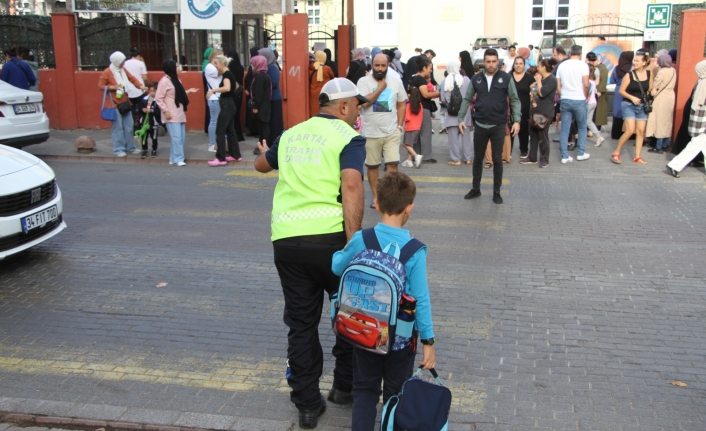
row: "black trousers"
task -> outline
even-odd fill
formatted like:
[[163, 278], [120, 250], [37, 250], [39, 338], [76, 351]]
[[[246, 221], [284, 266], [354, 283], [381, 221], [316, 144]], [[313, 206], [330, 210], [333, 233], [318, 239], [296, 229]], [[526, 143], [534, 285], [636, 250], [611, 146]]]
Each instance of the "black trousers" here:
[[131, 108], [134, 122], [134, 130], [141, 128], [140, 119], [143, 115], [142, 110], [144, 107], [143, 103], [143, 99], [144, 95], [132, 98], [128, 98], [131, 104]]
[[270, 122], [264, 122], [257, 119], [253, 120], [258, 123], [257, 129], [259, 138], [258, 140], [261, 142], [264, 140], [266, 140], [268, 146], [271, 146], [273, 142], [271, 138], [270, 127]]
[[473, 189], [479, 190], [482, 176], [485, 153], [487, 148], [488, 142], [490, 139], [493, 165], [494, 183], [494, 192], [499, 192], [501, 187], [503, 171], [502, 152], [506, 132], [506, 128], [505, 124], [494, 126], [490, 128], [485, 128], [476, 124], [474, 131], [474, 150], [473, 173]]
[[[525, 118], [523, 117], [520, 122], [520, 130], [518, 134], [520, 154], [527, 154], [529, 147], [529, 117]], [[513, 145], [511, 145], [511, 153], [513, 148]], [[511, 142], [514, 144], [514, 137]]]
[[[312, 410], [320, 405], [320, 394], [319, 381], [322, 374], [324, 358], [319, 338], [319, 330], [325, 291], [329, 296], [338, 290], [340, 278], [331, 272], [331, 259], [335, 251], [343, 249], [345, 245], [345, 234], [343, 243], [335, 244], [326, 244], [306, 243], [289, 240], [280, 240], [273, 243], [275, 253], [275, 265], [278, 271], [283, 291], [285, 303], [283, 321], [289, 327], [287, 357], [291, 372], [287, 380], [291, 388], [290, 399], [299, 410]], [[352, 346], [344, 341], [337, 338], [332, 353], [335, 359], [333, 387], [348, 392], [352, 387]], [[330, 328], [330, 320], [326, 326]]]
[[158, 146], [158, 137], [157, 126], [153, 126], [148, 130], [148, 134], [149, 135], [145, 136], [143, 143], [142, 141], [142, 150], [147, 152], [148, 148], [148, 136], [152, 141], [152, 148], [153, 150], [157, 150]]
[[[284, 130], [283, 117], [283, 100], [273, 100], [271, 103], [271, 116], [269, 124], [270, 128], [269, 135], [272, 142], [282, 134]], [[268, 139], [268, 145], [270, 142]]]
[[[391, 396], [399, 394], [405, 381], [411, 377], [414, 371], [414, 364], [415, 356], [409, 346], [403, 350], [390, 352], [386, 355], [380, 355], [356, 348], [353, 349], [353, 384], [352, 431], [371, 431], [375, 429], [375, 422], [380, 394], [383, 394], [383, 405]], [[384, 385], [381, 391], [381, 385], [384, 379]]]
[[244, 141], [245, 139], [243, 135], [241, 117], [238, 110], [240, 110], [242, 106], [243, 93], [241, 92], [239, 97], [235, 101], [237, 111], [235, 117], [235, 128], [237, 137], [239, 141]]
[[228, 154], [237, 159], [242, 157], [241, 156], [238, 140], [235, 129], [235, 117], [237, 114], [237, 109], [233, 98], [226, 98], [224, 99], [219, 99], [220, 111], [217, 121], [216, 130], [216, 137], [217, 149], [216, 156], [219, 161], [225, 161], [226, 155], [226, 134], [228, 143]]
[[550, 146], [548, 134], [550, 125], [548, 125], [543, 129], [538, 129], [533, 127], [529, 127], [530, 146], [528, 155], [531, 161], [536, 162], [538, 161], [537, 156], [537, 151], [539, 148], [540, 157], [540, 161], [548, 163], [549, 162]]

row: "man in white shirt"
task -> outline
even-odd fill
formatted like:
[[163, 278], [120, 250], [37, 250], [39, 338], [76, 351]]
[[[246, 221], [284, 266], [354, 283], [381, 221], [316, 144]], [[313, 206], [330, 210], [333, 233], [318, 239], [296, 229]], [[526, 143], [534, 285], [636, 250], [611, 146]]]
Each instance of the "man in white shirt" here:
[[[147, 70], [140, 52], [137, 48], [132, 48], [130, 52], [131, 59], [126, 60], [123, 67], [132, 75], [139, 80], [144, 88], [148, 78]], [[141, 115], [141, 111], [143, 107], [143, 102], [144, 94], [140, 89], [136, 87], [128, 80], [127, 89], [127, 95], [131, 103], [136, 129], [139, 128], [138, 122]]]
[[577, 160], [581, 161], [589, 159], [590, 155], [585, 153], [587, 133], [587, 100], [589, 93], [589, 69], [588, 64], [582, 61], [582, 46], [574, 45], [571, 49], [569, 59], [562, 62], [557, 72], [558, 91], [560, 95], [561, 128], [560, 139], [562, 163], [566, 164], [575, 160], [568, 153], [568, 142], [572, 119], [575, 119], [578, 130], [577, 151]]
[[379, 174], [379, 168], [383, 156], [388, 170], [395, 171], [399, 162], [399, 146], [404, 123], [407, 93], [398, 74], [389, 68], [389, 60], [387, 55], [380, 53], [375, 56], [372, 65], [372, 73], [359, 79], [357, 84], [360, 94], [364, 95], [371, 103], [364, 103], [362, 111], [363, 124], [362, 133], [366, 140], [366, 156], [365, 163], [367, 167], [368, 177], [373, 196], [373, 202], [370, 208], [375, 208], [374, 204], [377, 198], [376, 186]]
[[[211, 152], [216, 152], [216, 130], [217, 122], [220, 111], [219, 97], [221, 93], [215, 92], [207, 99], [207, 105], [210, 115], [210, 121], [208, 127], [209, 144], [208, 151]], [[218, 75], [218, 70], [210, 61], [203, 71], [209, 89], [218, 89], [223, 78]]]

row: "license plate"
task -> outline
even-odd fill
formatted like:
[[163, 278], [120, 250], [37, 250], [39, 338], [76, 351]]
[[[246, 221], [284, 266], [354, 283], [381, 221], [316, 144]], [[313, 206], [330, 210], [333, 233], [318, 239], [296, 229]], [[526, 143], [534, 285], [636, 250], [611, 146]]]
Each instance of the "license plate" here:
[[42, 227], [48, 223], [59, 218], [59, 214], [56, 206], [52, 206], [44, 210], [26, 217], [22, 218], [21, 221], [24, 233], [26, 233], [36, 228]]
[[13, 107], [16, 115], [31, 113], [36, 113], [36, 105], [34, 104], [23, 104], [21, 105], [14, 105]]

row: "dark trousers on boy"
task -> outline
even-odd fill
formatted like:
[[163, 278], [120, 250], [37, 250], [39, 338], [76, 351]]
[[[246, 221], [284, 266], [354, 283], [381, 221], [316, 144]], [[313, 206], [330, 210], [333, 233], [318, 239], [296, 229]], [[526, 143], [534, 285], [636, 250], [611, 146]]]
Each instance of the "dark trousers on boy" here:
[[506, 134], [506, 125], [502, 124], [488, 128], [482, 127], [476, 124], [474, 131], [474, 150], [473, 173], [473, 189], [480, 190], [480, 186], [483, 170], [483, 166], [485, 154], [489, 139], [491, 145], [494, 181], [494, 192], [499, 192], [501, 187], [503, 172], [502, 152]]
[[[324, 356], [319, 338], [319, 330], [325, 291], [329, 296], [338, 290], [340, 278], [331, 272], [332, 254], [344, 248], [346, 243], [345, 232], [340, 234], [319, 235], [278, 240], [273, 243], [275, 264], [280, 278], [285, 301], [284, 322], [289, 327], [287, 356], [291, 372], [287, 378], [288, 383], [291, 388], [290, 399], [299, 410], [313, 410], [321, 405], [321, 396], [319, 382], [323, 369]], [[332, 353], [335, 359], [333, 386], [343, 392], [350, 392], [352, 383], [352, 346], [346, 342], [337, 338]], [[325, 242], [311, 242], [306, 239]]]
[[[381, 392], [383, 396], [383, 404], [391, 397], [399, 393], [405, 381], [411, 377], [414, 371], [415, 356], [411, 351], [411, 347], [409, 346], [402, 350], [390, 352], [386, 355], [380, 355], [357, 348], [353, 349], [353, 384], [352, 431], [371, 431], [375, 429], [375, 421], [377, 413], [377, 406]], [[384, 385], [381, 391], [381, 385], [384, 379]]]
[[142, 151], [144, 152], [148, 150], [148, 138], [152, 140], [152, 151], [156, 151], [158, 147], [158, 135], [157, 126], [153, 126], [148, 130], [148, 134], [144, 138], [142, 145]]

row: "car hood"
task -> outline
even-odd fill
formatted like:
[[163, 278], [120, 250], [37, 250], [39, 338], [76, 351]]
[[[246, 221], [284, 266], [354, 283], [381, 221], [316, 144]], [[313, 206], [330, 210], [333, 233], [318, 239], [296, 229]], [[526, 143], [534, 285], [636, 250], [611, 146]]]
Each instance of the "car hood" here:
[[17, 149], [2, 145], [0, 145], [0, 177], [6, 176], [29, 168], [39, 164], [43, 164], [40, 159], [26, 152]]

